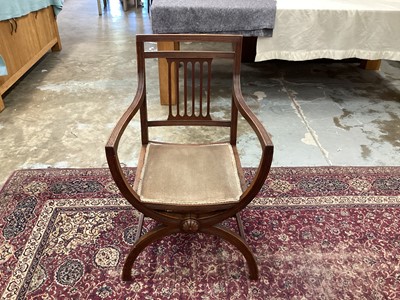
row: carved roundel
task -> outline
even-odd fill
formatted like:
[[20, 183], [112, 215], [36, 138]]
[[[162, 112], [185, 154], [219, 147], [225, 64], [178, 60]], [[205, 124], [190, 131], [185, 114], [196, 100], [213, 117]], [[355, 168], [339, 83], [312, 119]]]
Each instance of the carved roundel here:
[[199, 228], [199, 222], [197, 220], [189, 218], [190, 219], [185, 219], [182, 223], [182, 227], [183, 231], [188, 232], [197, 232]]

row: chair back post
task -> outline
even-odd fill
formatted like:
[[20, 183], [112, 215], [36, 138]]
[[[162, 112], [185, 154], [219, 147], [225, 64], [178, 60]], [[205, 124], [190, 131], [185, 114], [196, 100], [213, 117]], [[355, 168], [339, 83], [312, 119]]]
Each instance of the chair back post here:
[[237, 140], [237, 135], [238, 117], [238, 110], [234, 101], [233, 97], [232, 96], [231, 113], [231, 117], [230, 136], [230, 143], [232, 146], [236, 146]]
[[141, 133], [142, 145], [144, 145], [148, 144], [149, 140], [148, 125], [147, 104], [147, 98], [145, 94], [144, 96], [144, 100], [141, 106], [140, 111], [140, 115], [141, 129], [142, 127]]
[[147, 107], [146, 84], [146, 73], [145, 62], [144, 51], [145, 53], [144, 46], [144, 42], [138, 39], [136, 43], [137, 63], [138, 85], [143, 87], [144, 91], [143, 92], [144, 98], [142, 103], [140, 107], [140, 115], [141, 129], [142, 127], [141, 133], [142, 145], [148, 144], [149, 139], [148, 132], [148, 124]]
[[[241, 64], [242, 42], [242, 37], [232, 45], [235, 54], [234, 59], [232, 77], [233, 75], [232, 82], [232, 93], [231, 116], [231, 121], [230, 142], [232, 146], [235, 146], [237, 141], [237, 137], [238, 115], [238, 109], [233, 95], [235, 94], [235, 88], [238, 88], [240, 92], [240, 81]], [[234, 79], [239, 78], [238, 82]], [[236, 82], [239, 86], [235, 87]]]

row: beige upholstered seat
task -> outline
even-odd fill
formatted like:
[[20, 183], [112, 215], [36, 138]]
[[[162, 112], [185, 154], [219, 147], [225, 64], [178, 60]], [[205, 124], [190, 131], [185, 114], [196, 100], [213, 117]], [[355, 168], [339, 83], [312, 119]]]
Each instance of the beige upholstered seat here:
[[[251, 279], [258, 279], [258, 270], [256, 260], [245, 239], [245, 231], [239, 214], [255, 197], [265, 181], [271, 166], [273, 151], [273, 145], [264, 127], [246, 105], [240, 90], [240, 66], [242, 37], [233, 35], [138, 35], [136, 39], [137, 45], [138, 86], [133, 102], [117, 123], [106, 146], [106, 156], [112, 176], [124, 197], [141, 213], [137, 225], [136, 241], [125, 261], [121, 278], [127, 281], [132, 280], [131, 271], [135, 260], [144, 248], [153, 242], [173, 233], [205, 233], [219, 236], [236, 247], [243, 255], [247, 262]], [[236, 146], [239, 114], [246, 120], [259, 140], [261, 152], [258, 169], [250, 182], [246, 185]], [[140, 113], [141, 150], [133, 186], [125, 175], [118, 157], [118, 148], [121, 138], [133, 117]], [[159, 99], [149, 100], [159, 88], [156, 84], [150, 93], [146, 84], [146, 69], [147, 63], [156, 63], [153, 59], [158, 59], [168, 70], [168, 77], [159, 80], [167, 85], [168, 107], [159, 110], [165, 115], [148, 116], [147, 105], [159, 105]], [[160, 225], [142, 234], [144, 216], [154, 219]], [[173, 44], [175, 50], [162, 50], [166, 47], [160, 47], [156, 50], [145, 47], [145, 42]], [[239, 234], [221, 225], [227, 218], [236, 218]], [[227, 90], [230, 94], [227, 100], [213, 94], [221, 92], [221, 82], [228, 82]], [[216, 80], [216, 87], [212, 78], [213, 74], [226, 77], [232, 73], [232, 80]], [[187, 42], [191, 50], [179, 50], [175, 45], [182, 42]], [[174, 144], [164, 136], [176, 137], [180, 144]], [[190, 143], [184, 144], [188, 127], [192, 133], [188, 139]], [[223, 69], [213, 73], [214, 61], [220, 61], [216, 65]], [[163, 127], [162, 134], [154, 134], [156, 127]], [[207, 133], [201, 141], [196, 139], [200, 132]], [[222, 102], [224, 113], [214, 104]], [[223, 130], [225, 139], [214, 132]], [[219, 46], [217, 50], [203, 50]], [[150, 72], [156, 68], [149, 67], [147, 71]], [[193, 126], [201, 129], [192, 130]], [[192, 50], [197, 46], [200, 50]]]
[[232, 203], [239, 201], [242, 191], [235, 158], [232, 147], [229, 143], [220, 144], [202, 145], [157, 144], [149, 143], [146, 150], [146, 155], [140, 178], [138, 189], [138, 193], [142, 202], [154, 204], [169, 205], [175, 205], [179, 206], [186, 205], [190, 206], [197, 205], [212, 205]]

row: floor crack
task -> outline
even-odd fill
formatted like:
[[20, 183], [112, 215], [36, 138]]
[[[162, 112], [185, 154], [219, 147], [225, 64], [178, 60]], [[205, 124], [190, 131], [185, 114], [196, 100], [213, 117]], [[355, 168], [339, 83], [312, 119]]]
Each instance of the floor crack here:
[[331, 166], [333, 165], [330, 159], [329, 158], [329, 153], [322, 145], [319, 140], [315, 130], [312, 127], [308, 121], [303, 111], [301, 106], [298, 102], [294, 93], [285, 86], [284, 80], [282, 77], [279, 81], [284, 90], [287, 94], [292, 102], [293, 105], [300, 119], [302, 120], [306, 127], [308, 132], [311, 136], [315, 144], [321, 152], [323, 156], [327, 163]]

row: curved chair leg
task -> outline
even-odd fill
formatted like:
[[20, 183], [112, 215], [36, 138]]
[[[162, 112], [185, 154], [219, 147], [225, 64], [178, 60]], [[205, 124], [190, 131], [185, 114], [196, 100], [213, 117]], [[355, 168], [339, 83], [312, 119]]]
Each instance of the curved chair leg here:
[[133, 247], [130, 251], [126, 259], [123, 267], [122, 276], [122, 281], [132, 281], [131, 271], [134, 262], [143, 249], [155, 241], [160, 239], [170, 234], [179, 232], [179, 228], [175, 228], [160, 226], [153, 229], [144, 235], [135, 243]]
[[242, 253], [246, 260], [248, 265], [249, 271], [249, 276], [251, 280], [258, 280], [258, 269], [256, 261], [254, 256], [251, 250], [248, 246], [240, 236], [233, 232], [227, 229], [217, 226], [212, 227], [208, 227], [200, 231], [204, 233], [209, 233], [218, 236], [222, 238], [233, 245]]

